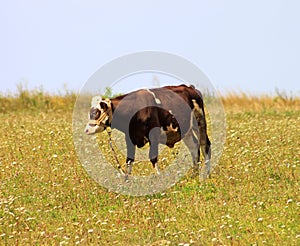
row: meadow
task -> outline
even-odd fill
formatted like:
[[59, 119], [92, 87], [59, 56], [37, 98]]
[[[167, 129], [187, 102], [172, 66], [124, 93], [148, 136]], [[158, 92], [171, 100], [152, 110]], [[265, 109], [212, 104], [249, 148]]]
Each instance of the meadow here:
[[72, 112], [76, 95], [69, 92], [65, 95], [48, 95], [44, 92], [21, 90], [17, 96], [0, 96], [0, 245], [166, 245], [300, 245], [300, 98], [290, 98], [283, 95], [271, 96], [250, 96], [246, 94], [230, 94], [222, 99], [226, 113], [227, 129], [227, 138], [222, 157], [210, 178], [202, 181], [192, 178], [188, 173], [175, 185], [162, 193], [150, 196], [132, 197], [109, 192], [90, 178], [79, 161], [73, 144], [72, 125]]

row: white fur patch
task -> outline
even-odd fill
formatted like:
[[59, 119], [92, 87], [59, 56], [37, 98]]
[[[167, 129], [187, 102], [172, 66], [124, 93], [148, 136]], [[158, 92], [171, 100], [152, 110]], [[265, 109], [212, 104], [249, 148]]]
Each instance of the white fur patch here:
[[203, 115], [203, 112], [200, 108], [198, 104], [195, 99], [192, 99], [192, 100], [194, 107], [194, 111], [195, 109], [198, 113], [199, 112], [200, 115]]
[[167, 132], [177, 132], [178, 131], [178, 127], [174, 128], [172, 124], [172, 123], [168, 126], [167, 127]]
[[100, 106], [100, 103], [103, 102], [107, 104], [108, 108], [112, 107], [111, 106], [111, 102], [110, 99], [106, 98], [107, 99], [102, 99], [101, 96], [94, 96], [92, 99], [91, 103], [91, 107], [96, 108], [100, 110], [102, 113], [102, 110]]
[[153, 96], [156, 103], [157, 104], [161, 104], [161, 103], [160, 99], [157, 98], [154, 92], [153, 92], [149, 89], [146, 90]]
[[91, 107], [98, 108], [100, 111], [100, 103], [102, 100], [101, 96], [94, 96], [92, 99], [91, 103]]
[[[89, 121], [86, 126], [85, 131], [86, 134], [94, 134], [97, 132], [101, 132], [106, 128], [101, 125], [102, 124], [103, 124], [108, 120], [110, 120], [110, 122], [112, 118], [111, 101], [110, 99], [102, 99], [101, 96], [94, 96], [91, 101], [91, 108], [97, 108], [100, 112], [101, 113], [99, 118], [96, 120], [89, 120]], [[100, 105], [101, 102], [106, 103], [106, 104], [108, 107], [109, 108], [105, 111]], [[95, 124], [95, 126], [90, 126], [90, 124]], [[88, 114], [88, 118], [90, 118], [89, 112]]]

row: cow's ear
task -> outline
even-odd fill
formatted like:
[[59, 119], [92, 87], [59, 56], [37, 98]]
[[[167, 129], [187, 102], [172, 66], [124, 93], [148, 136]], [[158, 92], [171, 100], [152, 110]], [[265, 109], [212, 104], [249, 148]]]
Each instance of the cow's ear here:
[[101, 103], [100, 101], [100, 108], [104, 110], [105, 111], [107, 111], [108, 107], [107, 103], [102, 101]]
[[111, 100], [108, 98], [106, 98], [105, 101], [107, 104], [108, 108], [112, 107], [111, 106]]

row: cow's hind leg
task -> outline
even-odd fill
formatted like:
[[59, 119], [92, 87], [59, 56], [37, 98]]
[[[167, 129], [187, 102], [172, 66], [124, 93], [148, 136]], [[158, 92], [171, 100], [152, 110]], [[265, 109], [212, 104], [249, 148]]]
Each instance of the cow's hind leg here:
[[193, 163], [193, 176], [196, 177], [199, 175], [199, 167], [200, 155], [199, 142], [197, 137], [193, 130], [191, 129], [188, 133], [183, 139], [184, 142], [188, 148], [191, 154]]
[[149, 158], [153, 166], [153, 168], [155, 168], [158, 175], [160, 175], [160, 171], [158, 163], [158, 151], [159, 139], [161, 131], [162, 130], [158, 127], [156, 127], [152, 129], [149, 134], [150, 147], [149, 154]]
[[[206, 174], [208, 177], [211, 173], [211, 167], [210, 163], [211, 157], [211, 144], [209, 139], [207, 135], [207, 133], [205, 137], [205, 135], [200, 137], [200, 143], [201, 151], [204, 157], [205, 163]], [[202, 141], [201, 138], [204, 139], [202, 138], [206, 139]]]
[[205, 165], [206, 172], [205, 175], [208, 176], [211, 174], [211, 167], [210, 163], [211, 157], [211, 143], [208, 137], [207, 132], [207, 127], [205, 117], [203, 109], [198, 115], [198, 120], [200, 139], [200, 145], [201, 151], [204, 157]]
[[205, 116], [204, 109], [199, 107], [199, 104], [194, 100], [193, 99], [194, 107], [194, 114], [196, 118], [198, 126], [199, 132], [200, 137], [199, 135], [200, 148], [202, 153], [204, 157], [206, 173], [204, 174], [207, 176], [209, 176], [211, 172], [210, 159], [211, 161], [211, 143], [208, 137], [207, 132], [207, 126]]
[[127, 156], [126, 161], [126, 168], [125, 179], [129, 178], [128, 177], [128, 175], [130, 175], [132, 171], [132, 165], [134, 161], [135, 155], [135, 146], [132, 142], [130, 138], [131, 137], [126, 137]]

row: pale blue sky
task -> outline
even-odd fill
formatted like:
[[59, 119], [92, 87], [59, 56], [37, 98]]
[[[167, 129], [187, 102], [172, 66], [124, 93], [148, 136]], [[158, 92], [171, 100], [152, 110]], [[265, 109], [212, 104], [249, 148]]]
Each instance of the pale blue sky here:
[[195, 64], [208, 76], [219, 91], [241, 90], [252, 93], [273, 93], [275, 88], [300, 95], [300, 1], [287, 0], [241, 1], [236, 0], [178, 1], [142, 1], [132, 0], [120, 1], [82, 0], [64, 1], [13, 0], [0, 2], [0, 92], [16, 91], [16, 83], [27, 82], [29, 89], [42, 85], [46, 91], [56, 92], [63, 89], [65, 83], [68, 89], [78, 91], [93, 73], [105, 63], [123, 55], [146, 50], [163, 51], [182, 56]]

